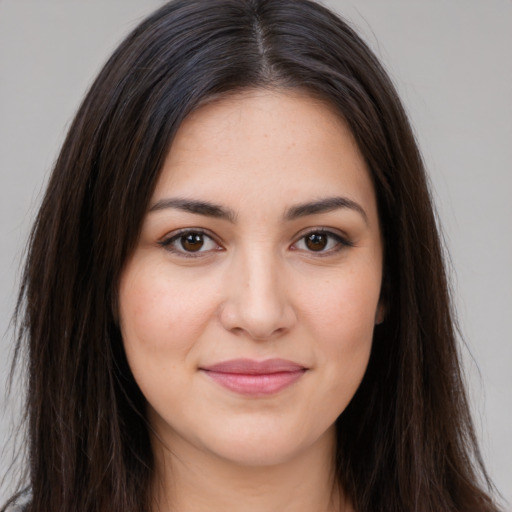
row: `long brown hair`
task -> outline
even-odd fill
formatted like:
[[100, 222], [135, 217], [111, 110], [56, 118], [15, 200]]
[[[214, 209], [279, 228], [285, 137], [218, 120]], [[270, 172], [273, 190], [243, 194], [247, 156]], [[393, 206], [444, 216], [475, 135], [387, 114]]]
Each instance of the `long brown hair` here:
[[17, 312], [19, 351], [25, 347], [29, 357], [27, 401], [31, 512], [141, 511], [151, 509], [150, 483], [154, 468], [145, 413], [145, 401], [129, 370], [116, 320], [116, 297], [120, 273], [136, 242], [152, 191], [177, 129], [188, 114], [208, 99], [249, 88], [300, 88], [329, 102], [348, 123], [370, 170], [375, 185], [385, 245], [385, 321], [377, 327], [368, 369], [357, 393], [337, 422], [338, 437], [336, 459], [339, 482], [358, 511], [497, 511], [495, 504], [482, 487], [490, 485], [479, 453], [464, 390], [441, 247], [422, 161], [406, 116], [394, 88], [375, 56], [345, 22], [320, 5], [307, 0], [177, 0], [162, 7], [138, 26], [116, 50], [88, 92], [72, 124], [57, 161], [31, 235]]

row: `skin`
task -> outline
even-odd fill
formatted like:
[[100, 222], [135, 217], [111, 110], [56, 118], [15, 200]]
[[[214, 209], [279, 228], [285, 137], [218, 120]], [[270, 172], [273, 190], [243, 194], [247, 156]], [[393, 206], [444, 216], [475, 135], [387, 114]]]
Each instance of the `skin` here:
[[[347, 126], [327, 105], [297, 91], [249, 91], [212, 102], [199, 108], [183, 122], [174, 140], [154, 192], [135, 251], [123, 271], [119, 294], [121, 328], [128, 361], [136, 380], [146, 398], [156, 460], [155, 510], [218, 511], [319, 511], [350, 510], [333, 480], [334, 424], [355, 393], [367, 368], [374, 327], [384, 314], [380, 301], [382, 274], [382, 244], [375, 194], [367, 167]], [[216, 363], [237, 358], [260, 361], [276, 357], [296, 362], [306, 369], [297, 381], [278, 392], [262, 396], [246, 396], [220, 386], [202, 369]], [[184, 210], [167, 200], [175, 198], [212, 203], [229, 212], [230, 219]], [[291, 219], [294, 207], [335, 197], [346, 202], [322, 212], [307, 211]], [[182, 230], [207, 232], [191, 246], [184, 240]], [[312, 232], [318, 243], [311, 248], [304, 237]]]

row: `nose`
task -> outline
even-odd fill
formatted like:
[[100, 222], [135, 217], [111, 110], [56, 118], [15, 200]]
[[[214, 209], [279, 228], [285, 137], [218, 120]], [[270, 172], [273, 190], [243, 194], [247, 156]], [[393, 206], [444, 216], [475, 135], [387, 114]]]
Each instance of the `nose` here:
[[244, 335], [255, 340], [266, 340], [278, 337], [289, 331], [296, 322], [296, 315], [290, 296], [291, 290], [277, 258], [270, 256], [259, 251], [255, 254], [242, 256], [232, 263], [228, 271], [225, 291], [226, 295], [220, 311], [220, 319], [224, 328], [237, 335]]

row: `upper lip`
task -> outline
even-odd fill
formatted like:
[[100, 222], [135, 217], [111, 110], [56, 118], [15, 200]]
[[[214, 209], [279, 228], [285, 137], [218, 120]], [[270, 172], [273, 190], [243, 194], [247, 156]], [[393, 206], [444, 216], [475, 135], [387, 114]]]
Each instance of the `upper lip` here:
[[201, 367], [202, 370], [207, 371], [222, 373], [256, 375], [260, 375], [276, 373], [301, 371], [306, 369], [306, 367], [298, 363], [288, 360], [276, 358], [259, 361], [250, 359], [240, 358], [221, 362], [208, 366]]

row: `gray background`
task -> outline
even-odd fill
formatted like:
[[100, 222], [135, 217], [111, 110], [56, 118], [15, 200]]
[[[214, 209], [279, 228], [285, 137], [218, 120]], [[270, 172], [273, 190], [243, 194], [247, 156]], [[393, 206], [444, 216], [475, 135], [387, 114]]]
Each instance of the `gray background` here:
[[[325, 2], [352, 21], [384, 63], [395, 81], [411, 117], [429, 170], [448, 249], [451, 255], [453, 288], [463, 334], [469, 349], [464, 351], [472, 402], [484, 456], [496, 485], [510, 504], [512, 500], [512, 341], [509, 324], [512, 316], [512, 84], [512, 2], [508, 0], [332, 0]], [[14, 305], [19, 268], [24, 242], [49, 172], [70, 121], [85, 90], [115, 45], [146, 14], [163, 2], [157, 0], [0, 0], [0, 267], [0, 375], [2, 388], [12, 341], [9, 320]], [[5, 474], [12, 444], [7, 440], [17, 406], [0, 395], [0, 444], [6, 447], [0, 457], [0, 475]]]

